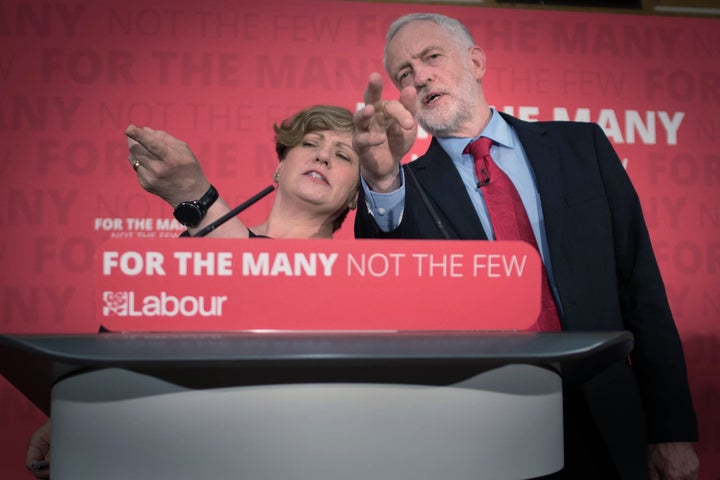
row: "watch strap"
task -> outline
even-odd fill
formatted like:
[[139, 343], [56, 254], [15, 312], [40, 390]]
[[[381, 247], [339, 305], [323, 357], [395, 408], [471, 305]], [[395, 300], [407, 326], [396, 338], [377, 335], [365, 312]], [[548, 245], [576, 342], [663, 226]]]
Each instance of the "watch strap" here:
[[205, 194], [196, 201], [206, 212], [214, 203], [218, 199], [219, 195], [218, 191], [216, 189], [212, 184], [209, 188], [205, 193]]

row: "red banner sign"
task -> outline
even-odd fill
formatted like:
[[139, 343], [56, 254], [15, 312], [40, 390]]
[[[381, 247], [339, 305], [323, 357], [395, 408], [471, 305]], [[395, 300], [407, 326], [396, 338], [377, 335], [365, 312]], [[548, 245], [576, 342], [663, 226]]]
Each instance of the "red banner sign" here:
[[96, 266], [96, 311], [99, 322], [112, 330], [130, 331], [217, 330], [523, 330], [534, 323], [540, 311], [540, 259], [533, 247], [521, 242], [358, 240], [241, 240], [221, 239], [171, 240], [109, 240], [99, 251]]

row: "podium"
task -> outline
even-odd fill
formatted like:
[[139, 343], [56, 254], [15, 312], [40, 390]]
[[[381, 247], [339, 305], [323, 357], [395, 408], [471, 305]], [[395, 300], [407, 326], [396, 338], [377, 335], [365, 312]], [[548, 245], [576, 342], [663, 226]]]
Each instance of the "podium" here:
[[108, 333], [93, 335], [0, 335], [0, 372], [31, 401], [53, 418], [51, 478], [58, 480], [83, 478], [224, 479], [444, 479], [448, 480], [530, 478], [558, 471], [563, 465], [562, 382], [582, 382], [630, 354], [634, 339], [629, 332], [554, 333], [337, 331], [325, 332]]

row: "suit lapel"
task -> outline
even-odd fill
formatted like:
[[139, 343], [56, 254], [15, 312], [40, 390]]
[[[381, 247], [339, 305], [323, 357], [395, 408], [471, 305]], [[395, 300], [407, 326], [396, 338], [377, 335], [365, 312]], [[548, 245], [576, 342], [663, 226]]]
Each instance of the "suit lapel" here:
[[542, 126], [534, 123], [524, 122], [504, 114], [502, 115], [515, 130], [531, 165], [540, 197], [542, 202], [544, 217], [547, 213], [552, 217], [553, 213], [563, 209], [564, 205], [563, 168], [557, 148], [554, 144], [545, 138], [545, 131]]
[[567, 228], [573, 228], [565, 223], [567, 217], [565, 200], [566, 184], [564, 179], [565, 173], [565, 167], [556, 145], [545, 137], [545, 128], [539, 124], [521, 121], [510, 116], [502, 114], [508, 123], [513, 126], [523, 147], [533, 171], [538, 192], [540, 196], [551, 265], [556, 279], [565, 277], [569, 271], [568, 253], [563, 246]]
[[465, 187], [451, 159], [434, 137], [425, 155], [410, 164], [425, 192], [441, 213], [448, 220], [450, 228], [462, 239], [476, 239], [487, 240], [486, 235], [466, 191]]

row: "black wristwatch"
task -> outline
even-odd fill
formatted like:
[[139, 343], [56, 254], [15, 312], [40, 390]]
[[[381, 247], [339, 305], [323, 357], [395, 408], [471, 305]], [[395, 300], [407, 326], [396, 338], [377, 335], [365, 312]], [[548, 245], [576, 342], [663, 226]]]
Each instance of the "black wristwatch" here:
[[197, 200], [191, 201], [185, 201], [178, 204], [174, 211], [175, 218], [183, 225], [189, 228], [197, 226], [206, 215], [208, 210], [219, 197], [218, 191], [211, 185], [204, 195]]

